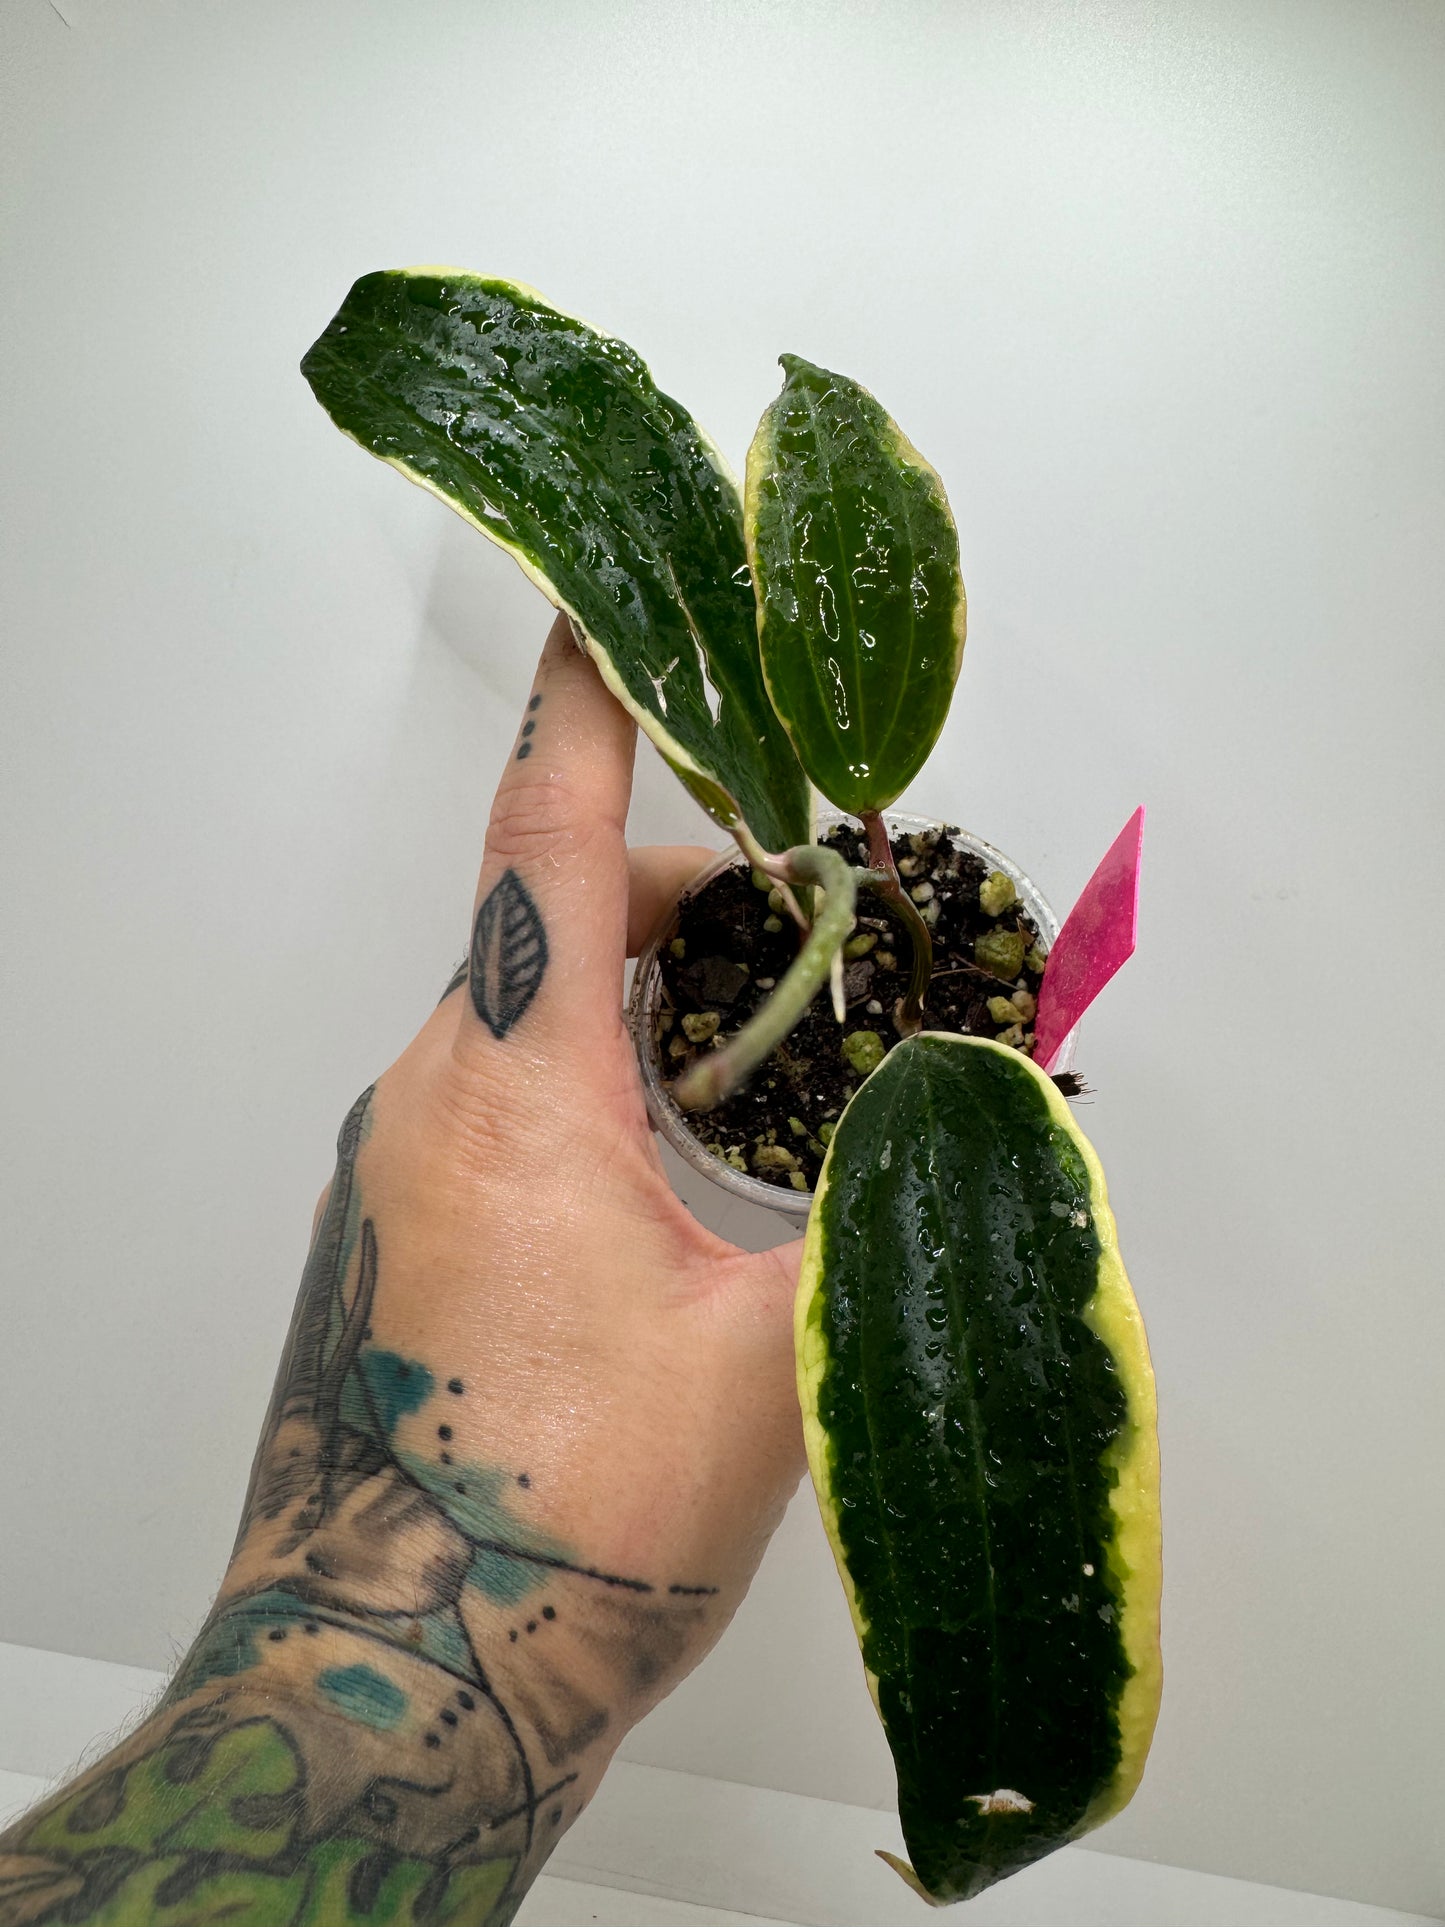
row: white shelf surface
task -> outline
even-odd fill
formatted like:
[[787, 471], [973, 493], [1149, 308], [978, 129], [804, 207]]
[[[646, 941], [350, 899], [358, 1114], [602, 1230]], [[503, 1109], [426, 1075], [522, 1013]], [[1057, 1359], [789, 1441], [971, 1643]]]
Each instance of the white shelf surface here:
[[[875, 1848], [902, 1849], [896, 1819], [865, 1808], [617, 1761], [592, 1805], [562, 1842], [518, 1915], [518, 1927], [923, 1927], [928, 1911], [874, 1855]], [[980, 1897], [956, 1917], [971, 1927], [1291, 1927], [1435, 1927], [1431, 1918], [1101, 1853], [1065, 1849]], [[131, 1722], [160, 1689], [162, 1674], [0, 1642], [0, 1825]]]

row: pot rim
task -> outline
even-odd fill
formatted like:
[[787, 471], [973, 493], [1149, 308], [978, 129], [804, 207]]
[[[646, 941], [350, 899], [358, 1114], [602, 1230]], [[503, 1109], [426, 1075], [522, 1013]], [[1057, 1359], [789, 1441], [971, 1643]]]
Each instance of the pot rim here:
[[[649, 1048], [662, 985], [657, 961], [662, 945], [675, 935], [681, 903], [728, 867], [746, 867], [742, 853], [730, 842], [687, 883], [637, 958], [626, 1015], [638, 1063], [648, 1115], [655, 1130], [690, 1167], [728, 1194], [800, 1223], [807, 1218], [814, 1194], [772, 1184], [736, 1169], [708, 1150], [692, 1130], [687, 1115], [672, 1102], [661, 1067]], [[948, 826], [965, 847], [1012, 879], [1023, 905], [1051, 949], [1059, 934], [1059, 921], [1039, 889], [1011, 858], [976, 835], [938, 819], [887, 809], [883, 814], [892, 836]], [[857, 824], [845, 811], [818, 810], [815, 836], [820, 839], [840, 824]], [[1053, 1068], [1057, 1072], [1072, 1068], [1078, 1026], [1064, 1040]]]

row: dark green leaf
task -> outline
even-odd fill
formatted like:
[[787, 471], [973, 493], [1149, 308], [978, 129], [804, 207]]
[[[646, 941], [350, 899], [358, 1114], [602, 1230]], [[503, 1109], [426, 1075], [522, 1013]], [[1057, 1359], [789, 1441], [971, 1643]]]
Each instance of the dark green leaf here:
[[855, 815], [891, 804], [923, 765], [945, 720], [961, 660], [965, 628], [965, 603], [956, 532], [940, 479], [869, 392], [853, 382], [789, 355], [783, 392], [764, 415], [748, 455], [745, 504], [748, 550], [758, 594], [763, 665], [769, 693], [814, 784], [838, 807]]
[[1153, 1382], [1144, 1333], [1118, 1253], [1101, 1170], [1053, 1085], [1019, 1053], [988, 1042], [927, 1033], [897, 1046], [852, 1099], [832, 1139], [810, 1221], [798, 1302], [799, 1386], [813, 1474], [898, 1772], [900, 1813], [918, 1884], [937, 1900], [965, 1899], [1113, 1814], [1130, 1796], [1142, 1771], [1158, 1703], [1159, 1529]]
[[358, 281], [301, 366], [308, 382], [339, 428], [434, 494], [512, 554], [553, 603], [571, 613], [608, 683], [702, 803], [722, 823], [741, 815], [764, 846], [780, 850], [811, 837], [811, 805], [805, 779], [764, 690], [736, 484], [688, 412], [660, 391], [631, 348], [552, 308], [532, 289], [447, 268], [369, 274]]

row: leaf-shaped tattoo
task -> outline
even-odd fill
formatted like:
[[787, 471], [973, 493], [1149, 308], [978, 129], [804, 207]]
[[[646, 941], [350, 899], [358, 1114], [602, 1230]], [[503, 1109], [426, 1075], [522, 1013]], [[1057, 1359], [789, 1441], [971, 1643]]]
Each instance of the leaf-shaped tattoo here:
[[476, 918], [470, 957], [470, 994], [475, 1011], [497, 1039], [503, 1039], [528, 1008], [542, 982], [548, 959], [547, 935], [538, 910], [516, 872], [509, 868], [483, 901]]

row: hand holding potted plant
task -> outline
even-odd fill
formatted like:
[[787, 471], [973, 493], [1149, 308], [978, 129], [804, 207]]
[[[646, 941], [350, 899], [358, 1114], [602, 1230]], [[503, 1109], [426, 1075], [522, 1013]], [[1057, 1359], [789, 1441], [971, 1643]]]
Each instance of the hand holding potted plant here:
[[[1054, 924], [1032, 885], [994, 851], [940, 825], [890, 826], [885, 812], [922, 766], [946, 718], [964, 643], [964, 595], [953, 522], [939, 477], [865, 389], [794, 357], [752, 443], [742, 492], [712, 443], [631, 351], [514, 283], [429, 268], [363, 277], [305, 360], [305, 375], [338, 426], [505, 546], [571, 622], [602, 675], [698, 801], [736, 839], [743, 866], [697, 891], [641, 969], [633, 1017], [655, 1117], [675, 1131], [688, 1113], [700, 1162], [810, 1214], [796, 1311], [799, 1390], [813, 1478], [897, 1769], [911, 1884], [934, 1901], [965, 1898], [1118, 1811], [1139, 1782], [1158, 1704], [1158, 1498], [1152, 1371], [1097, 1162], [1054, 1081], [1031, 1058]], [[811, 783], [848, 819], [816, 841]]]

